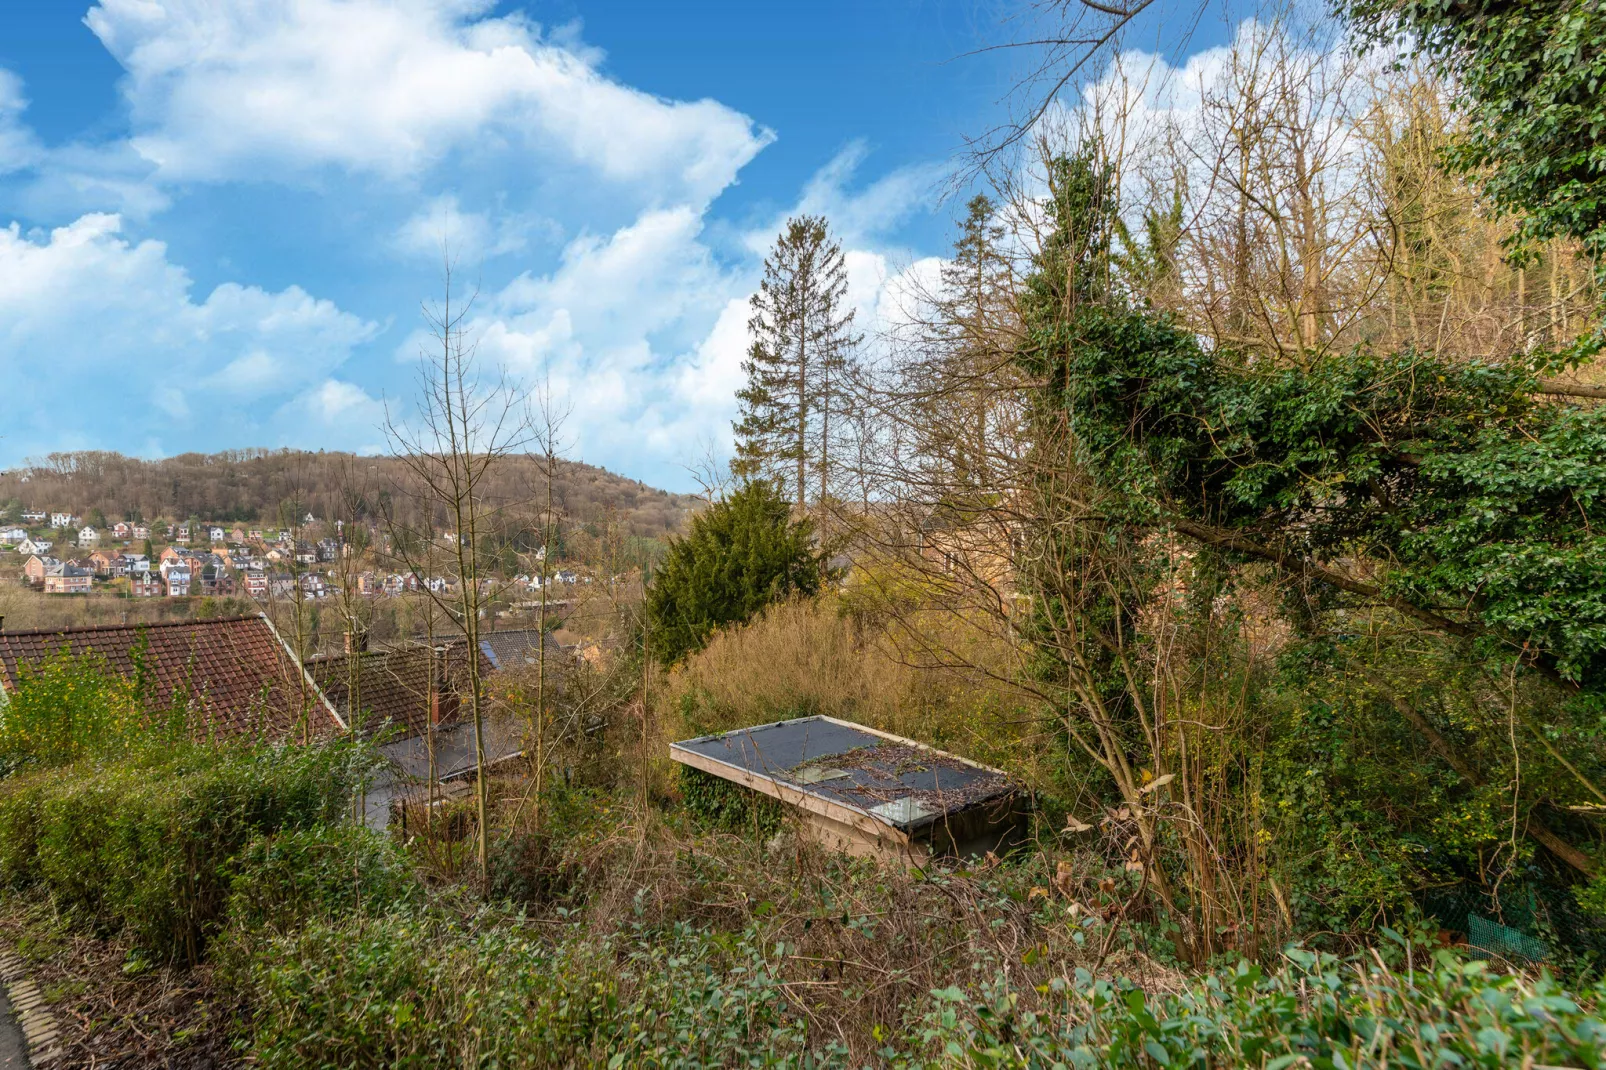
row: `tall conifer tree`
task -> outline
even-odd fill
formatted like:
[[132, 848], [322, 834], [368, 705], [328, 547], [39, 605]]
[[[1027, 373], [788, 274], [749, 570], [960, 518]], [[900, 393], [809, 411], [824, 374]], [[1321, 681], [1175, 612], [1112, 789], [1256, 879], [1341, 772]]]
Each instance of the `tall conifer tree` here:
[[748, 383], [738, 394], [742, 414], [735, 426], [737, 449], [732, 471], [744, 478], [766, 477], [785, 487], [799, 509], [805, 508], [812, 489], [821, 501], [829, 494], [833, 451], [842, 435], [843, 420], [833, 429], [832, 418], [846, 412], [846, 382], [852, 354], [862, 337], [853, 332], [854, 311], [846, 304], [847, 278], [843, 254], [823, 217], [805, 216], [790, 219], [765, 262], [765, 276], [751, 303], [749, 358], [743, 364]]

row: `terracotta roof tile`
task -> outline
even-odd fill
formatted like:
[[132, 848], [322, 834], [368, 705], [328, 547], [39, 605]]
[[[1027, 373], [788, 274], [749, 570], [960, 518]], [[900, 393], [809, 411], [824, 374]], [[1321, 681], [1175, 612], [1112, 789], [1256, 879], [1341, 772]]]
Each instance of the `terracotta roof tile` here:
[[[467, 664], [461, 639], [432, 649], [428, 644], [412, 644], [358, 655], [358, 716], [353, 716], [349, 694], [351, 677], [348, 655], [339, 654], [308, 658], [307, 666], [316, 681], [348, 723], [360, 723], [369, 735], [394, 725], [402, 739], [422, 734], [429, 725], [432, 705], [437, 711], [437, 723], [444, 725], [456, 720], [468, 688]], [[479, 660], [482, 676], [492, 670], [491, 662], [482, 654]], [[435, 671], [435, 688], [430, 685], [432, 664]]]
[[152, 681], [153, 700], [163, 702], [182, 695], [200, 713], [206, 730], [240, 734], [263, 731], [273, 738], [285, 738], [299, 727], [303, 694], [310, 706], [312, 732], [322, 738], [342, 729], [314, 685], [303, 690], [301, 671], [267, 620], [260, 615], [209, 620], [26, 631], [0, 631], [0, 686], [16, 689], [21, 665], [35, 665], [64, 651], [72, 655], [94, 654], [104, 659], [112, 670], [127, 678], [135, 677], [135, 650], [144, 645], [143, 664]]

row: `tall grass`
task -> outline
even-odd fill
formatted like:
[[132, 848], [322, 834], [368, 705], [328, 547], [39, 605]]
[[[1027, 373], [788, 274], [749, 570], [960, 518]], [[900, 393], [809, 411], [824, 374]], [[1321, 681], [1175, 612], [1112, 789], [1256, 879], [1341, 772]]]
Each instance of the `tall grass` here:
[[1041, 731], [1014, 691], [981, 672], [993, 662], [1000, 675], [1007, 673], [1007, 651], [987, 649], [976, 637], [956, 629], [938, 644], [962, 651], [967, 668], [942, 669], [919, 663], [923, 657], [904, 649], [888, 633], [858, 626], [836, 597], [826, 596], [774, 605], [748, 624], [722, 631], [672, 675], [665, 695], [671, 731], [690, 737], [789, 717], [824, 714], [909, 736], [1032, 777], [1031, 756], [1045, 749], [1027, 744]]

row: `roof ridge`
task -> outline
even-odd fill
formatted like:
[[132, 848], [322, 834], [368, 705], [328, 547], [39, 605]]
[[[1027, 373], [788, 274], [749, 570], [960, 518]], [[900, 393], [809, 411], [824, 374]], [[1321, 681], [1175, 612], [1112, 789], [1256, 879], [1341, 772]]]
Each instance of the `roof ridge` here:
[[0, 638], [57, 635], [72, 635], [111, 631], [182, 627], [248, 621], [261, 619], [260, 613], [198, 620], [161, 621], [123, 624], [76, 626], [57, 628], [0, 630]]

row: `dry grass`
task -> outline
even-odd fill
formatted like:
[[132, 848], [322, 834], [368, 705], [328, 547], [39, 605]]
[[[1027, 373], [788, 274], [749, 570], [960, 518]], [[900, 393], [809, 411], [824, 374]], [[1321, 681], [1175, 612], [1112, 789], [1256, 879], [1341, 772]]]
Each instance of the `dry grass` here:
[[[833, 596], [776, 605], [747, 625], [722, 631], [701, 651], [672, 673], [659, 702], [664, 733], [678, 739], [791, 717], [821, 714], [845, 719], [913, 738], [1008, 770], [1033, 782], [1038, 779], [1035, 757], [1045, 752], [1041, 722], [1017, 692], [974, 669], [923, 667], [886, 632], [857, 625]], [[985, 649], [977, 637], [954, 635], [949, 648], [967, 643], [973, 666], [1007, 666], [1007, 652]]]

